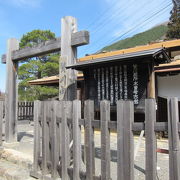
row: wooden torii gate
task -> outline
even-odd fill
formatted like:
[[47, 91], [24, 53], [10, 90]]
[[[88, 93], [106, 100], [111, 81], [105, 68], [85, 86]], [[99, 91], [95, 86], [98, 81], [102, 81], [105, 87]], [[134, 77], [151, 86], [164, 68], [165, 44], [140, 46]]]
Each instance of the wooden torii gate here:
[[58, 39], [46, 41], [33, 47], [28, 47], [23, 49], [19, 49], [19, 43], [17, 39], [13, 38], [9, 39], [7, 45], [7, 54], [2, 56], [2, 62], [7, 64], [7, 75], [6, 88], [5, 111], [5, 141], [9, 143], [17, 141], [17, 103], [18, 99], [17, 90], [17, 80], [18, 62], [30, 58], [49, 53], [61, 51], [60, 63], [60, 67], [59, 72], [60, 72], [59, 95], [59, 99], [72, 100], [76, 99], [76, 82], [77, 78], [75, 70], [66, 70], [66, 65], [75, 64], [77, 57], [77, 47], [83, 45], [89, 44], [89, 31], [77, 31], [77, 20], [73, 17], [67, 16], [61, 19], [61, 38], [56, 38]]

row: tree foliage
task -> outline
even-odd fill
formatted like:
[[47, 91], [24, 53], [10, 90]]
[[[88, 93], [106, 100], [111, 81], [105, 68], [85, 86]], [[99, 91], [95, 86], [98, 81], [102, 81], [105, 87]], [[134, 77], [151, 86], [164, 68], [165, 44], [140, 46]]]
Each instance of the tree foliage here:
[[[29, 84], [28, 81], [38, 79], [45, 77], [56, 75], [59, 73], [59, 54], [55, 53], [51, 54], [49, 54], [45, 56], [41, 56], [33, 58], [28, 59], [21, 64], [19, 68], [18, 74], [19, 78], [19, 100], [25, 100], [29, 101], [38, 100], [36, 99], [42, 100], [53, 97], [58, 95], [58, 88], [56, 87], [38, 86], [34, 86]], [[53, 39], [55, 38], [55, 34], [48, 30], [34, 30], [31, 32], [29, 32], [22, 37], [20, 43], [20, 48], [31, 47], [37, 44], [47, 40]]]
[[169, 20], [170, 20], [168, 24], [168, 30], [166, 35], [167, 37], [167, 39], [179, 39], [180, 37], [180, 16], [177, 10], [178, 10], [175, 3], [174, 2], [174, 6], [172, 12], [171, 10], [171, 15]]

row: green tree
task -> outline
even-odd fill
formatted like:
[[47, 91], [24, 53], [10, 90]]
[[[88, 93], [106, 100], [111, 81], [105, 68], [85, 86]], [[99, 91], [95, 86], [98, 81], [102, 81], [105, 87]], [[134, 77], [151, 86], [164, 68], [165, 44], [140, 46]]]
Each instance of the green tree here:
[[[59, 72], [59, 54], [57, 53], [52, 53], [54, 54], [49, 54], [45, 56], [41, 56], [33, 58], [30, 58], [24, 61], [20, 66], [18, 71], [19, 81], [19, 100], [25, 100], [29, 101], [38, 100], [36, 99], [42, 100], [53, 97], [58, 95], [58, 89], [57, 87], [37, 86], [33, 86], [28, 83], [28, 81], [37, 79], [49, 76], [57, 75]], [[55, 39], [55, 34], [48, 30], [34, 30], [31, 32], [29, 32], [22, 37], [20, 41], [20, 48], [31, 47], [46, 40]]]
[[179, 8], [178, 8], [176, 3], [174, 1], [174, 6], [171, 12], [171, 14], [168, 25], [168, 30], [166, 35], [167, 39], [179, 39], [180, 37], [180, 19]]

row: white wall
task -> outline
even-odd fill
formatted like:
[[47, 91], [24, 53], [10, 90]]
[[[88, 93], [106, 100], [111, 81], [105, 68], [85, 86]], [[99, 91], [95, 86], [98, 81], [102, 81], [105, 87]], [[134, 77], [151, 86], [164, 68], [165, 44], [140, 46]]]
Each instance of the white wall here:
[[180, 100], [180, 74], [173, 76], [158, 76], [157, 80], [158, 82], [158, 96], [165, 97], [178, 97]]

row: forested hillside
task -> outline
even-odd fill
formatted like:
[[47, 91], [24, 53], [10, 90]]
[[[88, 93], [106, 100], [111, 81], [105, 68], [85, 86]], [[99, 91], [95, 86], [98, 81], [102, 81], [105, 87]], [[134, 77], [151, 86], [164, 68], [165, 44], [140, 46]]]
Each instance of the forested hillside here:
[[165, 38], [165, 35], [168, 29], [169, 28], [165, 25], [160, 25], [141, 33], [137, 34], [130, 38], [127, 38], [123, 40], [121, 40], [109, 46], [104, 47], [101, 51], [110, 51], [124, 49], [133, 47], [141, 45], [145, 45], [149, 43], [157, 41], [162, 40]]

